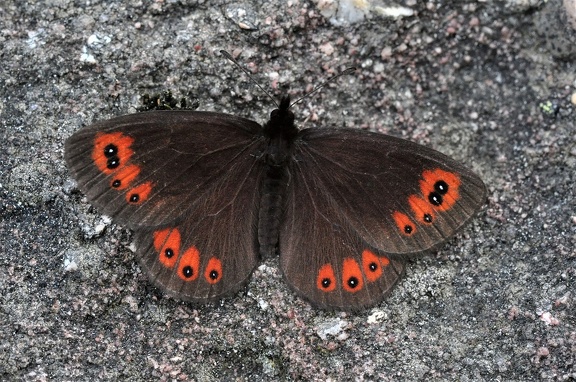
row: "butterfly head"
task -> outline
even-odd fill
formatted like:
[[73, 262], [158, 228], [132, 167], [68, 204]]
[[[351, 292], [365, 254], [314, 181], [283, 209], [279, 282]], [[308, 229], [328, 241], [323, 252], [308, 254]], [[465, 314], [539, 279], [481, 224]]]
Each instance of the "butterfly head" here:
[[290, 104], [290, 96], [283, 96], [277, 109], [273, 110], [270, 115], [270, 122], [280, 125], [292, 125], [294, 121], [294, 114], [289, 110], [291, 105]]
[[281, 100], [279, 106], [271, 112], [269, 120], [264, 127], [264, 135], [270, 138], [278, 137], [281, 136], [289, 140], [298, 132], [297, 128], [294, 125], [294, 115], [290, 109], [290, 96], [284, 96]]

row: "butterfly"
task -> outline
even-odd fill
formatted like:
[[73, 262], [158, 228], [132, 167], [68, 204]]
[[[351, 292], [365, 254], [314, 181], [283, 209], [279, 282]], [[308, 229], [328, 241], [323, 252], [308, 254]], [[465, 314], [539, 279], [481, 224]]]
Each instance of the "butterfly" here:
[[486, 187], [480, 178], [458, 162], [430, 148], [402, 139], [373, 132], [342, 128], [312, 128], [300, 130], [295, 125], [289, 97], [284, 97], [263, 126], [252, 120], [221, 113], [183, 110], [142, 112], [95, 123], [74, 133], [65, 143], [65, 159], [71, 175], [93, 206], [135, 232], [136, 258], [153, 284], [177, 299], [195, 302], [213, 301], [233, 294], [244, 287], [262, 257], [279, 254], [280, 269], [287, 283], [294, 291], [317, 307], [334, 310], [357, 310], [375, 305], [388, 295], [404, 273], [406, 260], [440, 245], [466, 224], [485, 203]]

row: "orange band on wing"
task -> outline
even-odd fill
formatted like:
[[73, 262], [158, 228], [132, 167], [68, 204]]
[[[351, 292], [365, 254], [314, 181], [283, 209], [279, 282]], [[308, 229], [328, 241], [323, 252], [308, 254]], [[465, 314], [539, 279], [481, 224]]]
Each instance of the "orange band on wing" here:
[[134, 139], [119, 132], [113, 133], [104, 133], [100, 132], [95, 135], [92, 157], [94, 163], [100, 171], [108, 175], [116, 171], [126, 164], [134, 152], [130, 148], [134, 140]]
[[330, 292], [336, 289], [336, 280], [334, 272], [332, 266], [329, 264], [325, 264], [318, 270], [317, 281], [317, 287], [318, 289], [326, 292]]
[[420, 186], [423, 197], [435, 210], [442, 211], [447, 211], [460, 199], [459, 190], [461, 183], [459, 176], [457, 174], [438, 169], [423, 171]]
[[147, 182], [133, 188], [126, 193], [126, 201], [130, 204], [138, 205], [142, 203], [147, 200], [150, 195], [153, 186], [151, 182]]
[[130, 186], [130, 185], [139, 174], [140, 172], [140, 167], [136, 165], [129, 165], [120, 169], [114, 176], [110, 183], [110, 187], [120, 190], [122, 190]]
[[426, 224], [430, 224], [434, 221], [435, 215], [433, 209], [427, 201], [415, 195], [411, 195], [408, 199], [408, 202], [413, 213], [417, 220], [421, 223]]
[[380, 278], [383, 272], [380, 260], [371, 250], [365, 249], [362, 254], [362, 266], [364, 274], [369, 281], [373, 282]]
[[204, 273], [204, 276], [208, 283], [212, 284], [216, 284], [221, 280], [222, 276], [222, 264], [220, 260], [212, 256], [209, 260]]
[[196, 247], [192, 246], [185, 251], [180, 260], [178, 264], [178, 275], [182, 280], [187, 281], [192, 281], [197, 279], [199, 274], [200, 257], [200, 253]]
[[342, 271], [342, 283], [343, 287], [346, 291], [354, 293], [359, 291], [363, 289], [364, 284], [364, 280], [362, 274], [361, 268], [357, 261], [352, 258], [346, 258], [343, 260]]
[[159, 260], [165, 267], [171, 268], [175, 265], [180, 251], [181, 237], [180, 233], [178, 229], [167, 228], [163, 230], [154, 232], [153, 236], [154, 238], [154, 246], [159, 255]]
[[409, 217], [405, 214], [398, 211], [393, 212], [393, 218], [399, 230], [403, 235], [407, 236], [411, 236], [417, 231], [415, 225]]

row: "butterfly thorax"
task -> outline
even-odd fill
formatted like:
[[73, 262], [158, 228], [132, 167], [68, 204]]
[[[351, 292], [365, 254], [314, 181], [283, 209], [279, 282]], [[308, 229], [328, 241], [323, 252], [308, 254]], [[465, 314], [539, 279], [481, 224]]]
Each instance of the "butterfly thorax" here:
[[285, 166], [290, 157], [294, 140], [299, 131], [294, 124], [294, 114], [289, 110], [290, 104], [290, 100], [289, 96], [284, 96], [281, 101], [279, 107], [271, 112], [269, 121], [264, 126], [264, 135], [268, 140], [268, 145], [265, 158], [267, 164], [274, 166]]

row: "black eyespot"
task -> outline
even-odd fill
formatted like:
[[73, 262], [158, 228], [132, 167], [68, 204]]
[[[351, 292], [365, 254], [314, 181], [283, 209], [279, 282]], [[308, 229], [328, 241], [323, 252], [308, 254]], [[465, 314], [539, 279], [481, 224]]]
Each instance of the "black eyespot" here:
[[138, 202], [140, 198], [138, 194], [135, 193], [130, 196], [129, 201], [132, 203], [136, 203]]
[[116, 156], [112, 156], [114, 157], [109, 157], [107, 161], [107, 168], [109, 169], [113, 169], [117, 168], [120, 164], [120, 161], [118, 157]]
[[441, 180], [439, 180], [434, 184], [434, 188], [436, 192], [437, 192], [441, 195], [445, 195], [448, 191], [448, 185], [445, 181]]
[[212, 270], [209, 274], [210, 279], [215, 280], [219, 277], [219, 275], [218, 271], [214, 270]]
[[427, 213], [423, 215], [425, 216], [423, 217], [425, 222], [427, 223], [431, 223], [432, 221], [433, 220], [431, 215]]
[[193, 276], [194, 272], [192, 267], [190, 266], [185, 266], [182, 270], [182, 272], [185, 278], [189, 278]]
[[323, 280], [322, 278], [321, 284], [323, 288], [327, 288], [330, 287], [331, 283], [331, 280], [328, 278], [324, 278]]
[[404, 232], [407, 234], [411, 234], [413, 231], [413, 227], [409, 225], [406, 225], [404, 228]]
[[118, 153], [118, 148], [117, 146], [113, 144], [108, 144], [104, 149], [104, 155], [108, 158], [110, 158], [114, 156]]
[[441, 194], [437, 192], [432, 192], [428, 195], [428, 199], [430, 203], [436, 206], [440, 206], [443, 202], [443, 199]]
[[115, 179], [112, 183], [112, 187], [115, 188], [117, 188], [121, 186], [121, 181], [119, 179]]
[[174, 251], [170, 248], [166, 248], [165, 252], [165, 256], [168, 258], [170, 258], [174, 256]]
[[358, 286], [359, 282], [357, 278], [355, 277], [350, 277], [347, 282], [348, 286], [352, 289], [356, 288]]
[[374, 272], [375, 271], [378, 269], [378, 265], [374, 262], [371, 262], [369, 265], [369, 267], [370, 271]]

